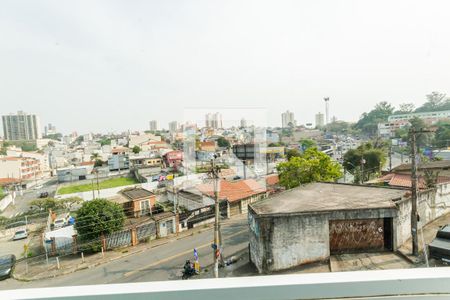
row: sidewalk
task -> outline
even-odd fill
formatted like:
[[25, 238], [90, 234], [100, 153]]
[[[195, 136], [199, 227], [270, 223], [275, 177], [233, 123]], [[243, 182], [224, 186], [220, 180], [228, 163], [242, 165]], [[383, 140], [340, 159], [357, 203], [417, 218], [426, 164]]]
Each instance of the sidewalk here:
[[406, 241], [398, 250], [398, 253], [408, 260], [414, 264], [422, 264], [425, 260], [423, 250], [423, 246], [429, 244], [436, 236], [436, 234], [440, 227], [447, 224], [450, 224], [450, 212], [449, 214], [444, 215], [423, 227], [423, 230], [419, 230], [418, 240], [419, 242], [419, 256], [417, 257], [412, 255], [412, 242], [411, 238]]
[[156, 239], [145, 243], [143, 242], [133, 247], [128, 247], [120, 248], [104, 252], [104, 256], [102, 253], [88, 254], [84, 255], [84, 263], [82, 260], [81, 253], [58, 257], [59, 261], [59, 270], [57, 266], [58, 264], [56, 257], [49, 257], [47, 262], [45, 255], [16, 262], [15, 271], [14, 269], [13, 278], [20, 281], [31, 281], [56, 277], [91, 268], [126, 257], [169, 243], [169, 242], [185, 238], [204, 231], [211, 230], [212, 226], [198, 228], [194, 228], [166, 238]]

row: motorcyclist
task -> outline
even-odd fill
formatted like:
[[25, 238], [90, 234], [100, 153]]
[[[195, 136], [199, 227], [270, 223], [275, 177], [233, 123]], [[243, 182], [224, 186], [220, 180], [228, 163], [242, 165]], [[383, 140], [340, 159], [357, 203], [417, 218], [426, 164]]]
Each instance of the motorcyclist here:
[[192, 265], [190, 261], [191, 260], [187, 260], [184, 266], [184, 273], [186, 274], [190, 274], [192, 271]]

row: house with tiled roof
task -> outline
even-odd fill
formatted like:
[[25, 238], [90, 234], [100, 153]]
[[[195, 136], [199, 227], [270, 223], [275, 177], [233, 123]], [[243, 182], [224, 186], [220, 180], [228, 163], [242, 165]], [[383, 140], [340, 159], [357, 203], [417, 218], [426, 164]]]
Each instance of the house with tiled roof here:
[[[229, 181], [220, 179], [219, 184], [219, 200], [226, 203], [227, 217], [230, 217], [241, 214], [246, 214], [248, 210], [248, 205], [267, 196], [267, 189], [254, 179], [249, 179], [237, 181]], [[201, 184], [196, 186], [196, 189], [205, 195], [213, 199], [214, 197], [214, 191], [213, 182]]]

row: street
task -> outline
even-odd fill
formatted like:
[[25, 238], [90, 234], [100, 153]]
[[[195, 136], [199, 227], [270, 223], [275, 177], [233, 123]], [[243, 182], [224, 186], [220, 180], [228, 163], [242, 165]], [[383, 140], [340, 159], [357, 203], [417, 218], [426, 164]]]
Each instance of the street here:
[[10, 205], [0, 214], [3, 216], [9, 218], [13, 217], [21, 213], [28, 211], [30, 207], [30, 202], [37, 198], [41, 192], [48, 192], [49, 197], [53, 197], [56, 191], [57, 187], [57, 178], [51, 178], [51, 179], [42, 183], [42, 188], [36, 189], [33, 187], [29, 189], [23, 191], [23, 195], [16, 191], [16, 197], [14, 205]]
[[[89, 269], [82, 270], [77, 272], [59, 277], [30, 282], [22, 282], [11, 279], [0, 281], [0, 290], [10, 289], [44, 287], [102, 284], [171, 280], [181, 279], [181, 271], [186, 260], [188, 259], [193, 260], [193, 249], [197, 248], [199, 256], [199, 260], [202, 267], [213, 264], [212, 250], [211, 246], [213, 238], [213, 229], [207, 230], [179, 240], [171, 240], [168, 243], [141, 253], [119, 259], [115, 261]], [[244, 215], [238, 219], [228, 220], [222, 225], [222, 233], [224, 242], [223, 249], [224, 258], [248, 247], [248, 239], [247, 220]]]

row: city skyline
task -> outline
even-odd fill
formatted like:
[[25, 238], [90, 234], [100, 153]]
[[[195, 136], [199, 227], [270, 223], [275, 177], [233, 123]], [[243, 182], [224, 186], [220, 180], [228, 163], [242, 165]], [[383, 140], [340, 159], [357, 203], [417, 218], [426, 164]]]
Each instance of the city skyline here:
[[[226, 106], [262, 107], [268, 110], [268, 125], [278, 127], [280, 114], [287, 109], [294, 112], [299, 124], [314, 122], [315, 113], [324, 111], [323, 97], [330, 97], [330, 113], [341, 120], [354, 121], [380, 101], [388, 101], [397, 106], [403, 102], [423, 103], [426, 95], [433, 91], [450, 92], [447, 76], [450, 63], [446, 56], [450, 49], [450, 28], [444, 21], [450, 4], [441, 0], [430, 6], [426, 2], [411, 1], [342, 4], [329, 1], [326, 6], [319, 2], [286, 1], [275, 6], [269, 1], [250, 3], [209, 1], [168, 3], [141, 2], [131, 7], [122, 1], [99, 1], [64, 3], [45, 1], [34, 3], [31, 10], [26, 3], [6, 0], [0, 13], [2, 39], [0, 43], [1, 83], [2, 115], [19, 110], [28, 111], [40, 116], [44, 124], [51, 123], [64, 133], [74, 131], [118, 131], [148, 128], [148, 120], [157, 119], [159, 124], [167, 124], [172, 120], [181, 119], [185, 107]], [[384, 22], [378, 22], [381, 14]]]

